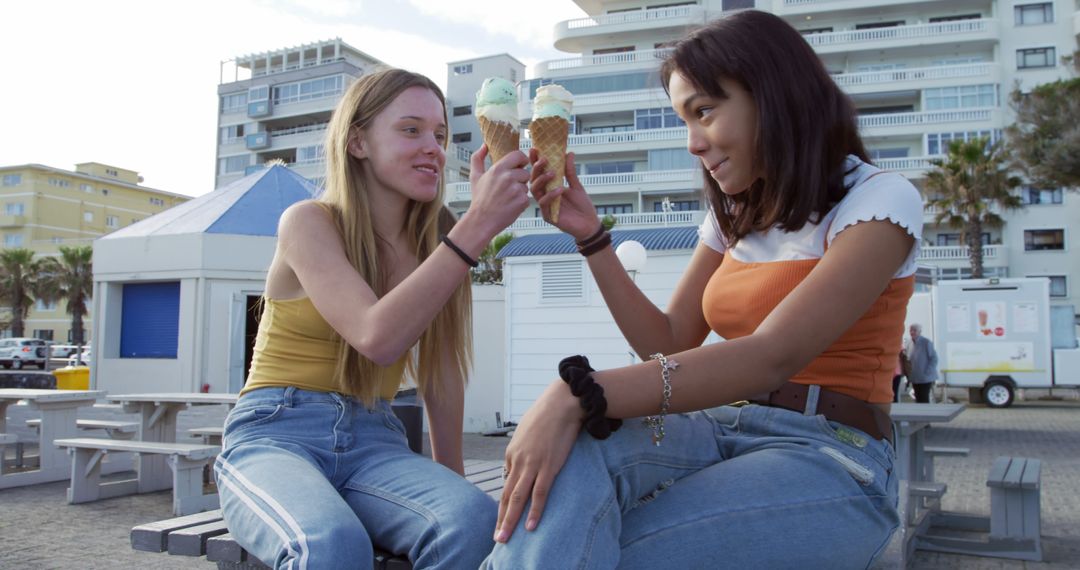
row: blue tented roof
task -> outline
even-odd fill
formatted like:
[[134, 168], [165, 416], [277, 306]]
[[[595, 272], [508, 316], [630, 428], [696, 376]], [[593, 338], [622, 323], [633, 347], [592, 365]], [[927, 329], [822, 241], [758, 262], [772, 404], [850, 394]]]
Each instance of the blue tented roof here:
[[[614, 248], [625, 241], [632, 240], [640, 243], [649, 251], [664, 250], [693, 249], [698, 241], [697, 226], [684, 226], [679, 227], [627, 230], [615, 230], [611, 231]], [[497, 257], [501, 259], [511, 257], [577, 253], [577, 247], [572, 237], [563, 233], [529, 235], [518, 237], [502, 248]]]
[[200, 233], [230, 234], [258, 236], [276, 236], [278, 221], [283, 211], [294, 202], [315, 197], [319, 190], [312, 182], [284, 166], [276, 165], [242, 178], [224, 187], [159, 213], [101, 238], [106, 239]]

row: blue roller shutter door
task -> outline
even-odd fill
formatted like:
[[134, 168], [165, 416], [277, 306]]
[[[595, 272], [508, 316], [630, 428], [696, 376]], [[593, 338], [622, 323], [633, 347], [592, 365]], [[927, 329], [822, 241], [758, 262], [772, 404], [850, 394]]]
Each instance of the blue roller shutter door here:
[[177, 355], [179, 320], [180, 282], [162, 282], [160, 283], [131, 283], [123, 285], [120, 354], [120, 358], [168, 358], [175, 359]]

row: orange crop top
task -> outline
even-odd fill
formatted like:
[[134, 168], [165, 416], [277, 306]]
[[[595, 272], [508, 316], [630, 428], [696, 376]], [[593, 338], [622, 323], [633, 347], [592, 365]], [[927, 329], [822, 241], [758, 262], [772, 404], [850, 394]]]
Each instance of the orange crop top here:
[[[260, 321], [249, 376], [241, 394], [258, 388], [295, 386], [300, 389], [323, 392], [341, 392], [341, 387], [334, 382], [334, 373], [338, 356], [338, 338], [333, 329], [318, 312], [308, 297], [284, 300], [264, 298], [265, 307]], [[407, 354], [389, 367], [384, 369], [379, 381], [379, 395], [383, 399], [392, 401], [403, 379]]]

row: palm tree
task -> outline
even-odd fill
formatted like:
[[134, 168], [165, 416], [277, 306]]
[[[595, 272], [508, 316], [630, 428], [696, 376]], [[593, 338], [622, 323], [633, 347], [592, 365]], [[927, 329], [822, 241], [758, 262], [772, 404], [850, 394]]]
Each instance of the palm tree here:
[[42, 260], [34, 260], [34, 251], [24, 248], [0, 249], [0, 299], [11, 313], [11, 321], [10, 328], [14, 337], [24, 337], [25, 319], [30, 307], [34, 301], [34, 295], [38, 288], [37, 281]]
[[515, 235], [509, 232], [497, 235], [481, 253], [478, 259], [480, 266], [472, 271], [472, 282], [480, 284], [497, 284], [502, 282], [502, 260], [497, 259], [497, 255], [504, 246], [514, 239]]
[[81, 346], [85, 343], [84, 320], [87, 313], [87, 301], [92, 297], [92, 247], [87, 245], [74, 247], [60, 246], [60, 257], [47, 257], [42, 260], [38, 285], [38, 295], [48, 301], [65, 300], [67, 313], [71, 315], [71, 343]]
[[994, 211], [999, 209], [1010, 210], [1024, 208], [1021, 199], [1011, 191], [1020, 184], [1020, 179], [1010, 175], [1007, 166], [1008, 156], [1001, 143], [990, 144], [986, 138], [979, 138], [966, 142], [957, 140], [950, 143], [946, 160], [930, 160], [935, 167], [927, 173], [925, 188], [932, 197], [927, 201], [929, 205], [938, 209], [934, 222], [961, 230], [961, 241], [968, 244], [972, 278], [983, 278], [983, 252], [982, 235], [985, 228], [1000, 227], [1004, 220]]

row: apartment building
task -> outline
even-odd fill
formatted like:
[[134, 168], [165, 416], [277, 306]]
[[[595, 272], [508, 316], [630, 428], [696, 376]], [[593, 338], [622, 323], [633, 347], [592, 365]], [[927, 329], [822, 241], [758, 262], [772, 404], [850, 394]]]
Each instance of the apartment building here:
[[[2, 248], [26, 248], [35, 251], [37, 255], [55, 255], [61, 245], [90, 245], [94, 239], [139, 221], [190, 199], [190, 197], [141, 186], [142, 179], [137, 172], [103, 164], [91, 162], [79, 164], [71, 171], [35, 164], [0, 167], [0, 199], [3, 209], [0, 213], [0, 231], [3, 235]], [[24, 335], [62, 342], [70, 340], [70, 317], [63, 302], [49, 303], [38, 301], [28, 314]], [[11, 336], [11, 330], [0, 330], [0, 336]], [[85, 331], [92, 331], [88, 315]]]
[[357, 78], [373, 70], [383, 62], [337, 39], [242, 56], [222, 62], [220, 74], [215, 187], [222, 187], [260, 168], [270, 161], [280, 161], [321, 186], [325, 175], [324, 135], [334, 108], [347, 87]]
[[[1069, 75], [1059, 58], [1074, 51], [1080, 31], [1079, 0], [921, 0], [706, 0], [658, 3], [638, 0], [577, 0], [588, 16], [555, 24], [554, 47], [573, 55], [536, 64], [529, 79], [520, 83], [521, 119], [527, 123], [536, 89], [545, 83], [560, 83], [576, 95], [569, 147], [577, 154], [579, 174], [602, 214], [613, 214], [622, 228], [699, 223], [705, 207], [700, 166], [685, 150], [686, 130], [664, 95], [656, 71], [669, 42], [726, 11], [753, 8], [778, 14], [802, 32], [858, 108], [861, 133], [877, 165], [902, 173], [921, 188], [931, 159], [942, 156], [950, 140], [984, 137], [999, 139], [1012, 118], [1007, 99], [1015, 83], [1023, 90]], [[1006, 224], [983, 235], [987, 276], [1048, 276], [1055, 303], [1076, 304], [1080, 294], [1080, 235], [1080, 195], [1057, 188], [1023, 188], [1026, 210], [1004, 214]], [[959, 230], [933, 225], [934, 211], [927, 209], [922, 263], [943, 279], [969, 276], [967, 248], [960, 241]], [[551, 231], [534, 210], [513, 224], [514, 232]], [[467, 207], [468, 183], [451, 184], [459, 208]]]

